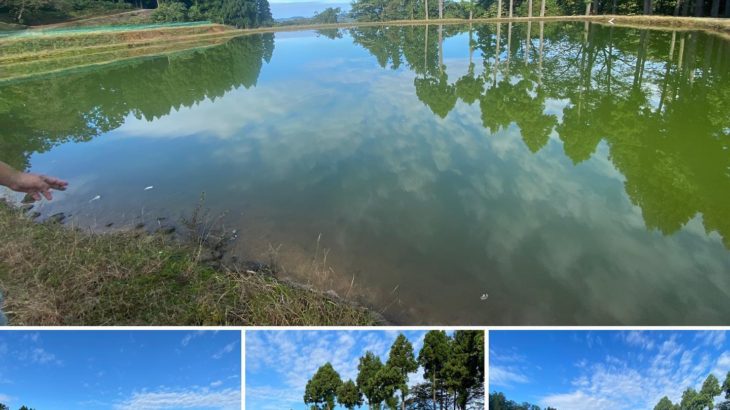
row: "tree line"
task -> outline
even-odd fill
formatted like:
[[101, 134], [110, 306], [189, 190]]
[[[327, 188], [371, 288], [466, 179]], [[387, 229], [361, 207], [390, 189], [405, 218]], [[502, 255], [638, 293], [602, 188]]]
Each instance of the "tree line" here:
[[[703, 383], [699, 392], [689, 386], [682, 394], [680, 403], [676, 404], [671, 401], [667, 396], [662, 397], [653, 410], [711, 410], [715, 409], [720, 410], [730, 410], [730, 370], [726, 376], [723, 385], [720, 386], [718, 378], [712, 374], [708, 375]], [[724, 401], [715, 404], [716, 398], [724, 394]]]
[[162, 22], [201, 21], [208, 20], [241, 28], [249, 28], [272, 25], [273, 19], [268, 0], [164, 0], [159, 0], [160, 3], [152, 15], [153, 21]]
[[0, 5], [0, 21], [5, 21], [23, 24], [38, 24], [68, 20], [79, 14], [91, 14], [116, 10], [122, 11], [135, 8], [153, 8], [152, 20], [158, 22], [211, 21], [243, 28], [247, 28], [271, 25], [273, 20], [268, 0], [4, 0]]
[[[369, 351], [359, 358], [357, 379], [344, 381], [329, 362], [321, 366], [307, 383], [303, 400], [313, 410], [333, 410], [337, 404], [350, 410], [366, 405], [372, 410], [388, 409], [417, 410], [453, 408], [463, 410], [483, 406], [482, 401], [484, 385], [484, 333], [480, 331], [464, 331], [454, 331], [453, 336], [448, 336], [445, 331], [430, 331], [425, 335], [423, 347], [416, 357], [411, 343], [403, 334], [399, 335], [391, 346], [387, 360], [384, 364], [377, 355]], [[409, 375], [416, 372], [420, 366], [424, 369], [423, 377], [428, 382], [409, 387]]]
[[361, 21], [375, 21], [455, 18], [464, 19], [496, 17], [528, 17], [557, 15], [608, 14], [632, 15], [639, 14], [650, 15], [655, 14], [681, 16], [693, 16], [730, 17], [730, 0], [712, 0], [504, 0], [430, 0], [368, 0], [353, 0], [351, 14], [354, 19]]
[[[0, 410], [10, 410], [10, 407], [5, 404], [1, 403], [0, 404]], [[22, 406], [17, 409], [20, 410], [35, 410], [34, 408], [30, 408], [24, 405], [22, 405]]]
[[[541, 408], [537, 405], [526, 402], [520, 403], [507, 399], [503, 393], [499, 392], [494, 392], [489, 394], [489, 410], [541, 410]], [[544, 409], [547, 410], [558, 410], [555, 408], [549, 406]]]

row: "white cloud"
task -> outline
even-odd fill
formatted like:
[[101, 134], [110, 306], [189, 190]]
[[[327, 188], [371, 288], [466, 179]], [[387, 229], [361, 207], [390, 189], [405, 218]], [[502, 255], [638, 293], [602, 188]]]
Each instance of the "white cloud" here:
[[216, 380], [216, 381], [210, 383], [210, 386], [213, 387], [219, 387], [224, 383], [220, 380]]
[[597, 409], [614, 409], [618, 408], [616, 404], [604, 398], [599, 398], [587, 395], [580, 391], [572, 393], [551, 395], [543, 399], [541, 403], [544, 406], [548, 406], [555, 407], [561, 410], [574, 410]]
[[730, 370], [730, 351], [724, 351], [721, 355], [717, 360], [714, 367], [712, 372], [718, 379], [722, 384]]
[[726, 339], [726, 331], [709, 330], [700, 332], [696, 335], [695, 339], [700, 340], [702, 344], [708, 346], [712, 346], [719, 349], [723, 346]]
[[238, 410], [241, 406], [241, 401], [240, 390], [234, 389], [227, 389], [216, 391], [211, 391], [207, 389], [200, 389], [194, 390], [189, 390], [146, 392], [134, 392], [131, 397], [125, 401], [115, 405], [115, 409], [120, 410], [149, 410], [182, 409], [201, 408], [221, 410]]
[[39, 348], [33, 348], [30, 352], [29, 358], [33, 363], [44, 364], [50, 363], [59, 365], [63, 363], [55, 357], [56, 356], [42, 348], [38, 347]]
[[246, 397], [247, 403], [253, 401], [283, 404], [287, 403], [293, 405], [301, 403], [303, 399], [303, 395], [296, 391], [289, 388], [276, 388], [269, 386], [264, 386], [252, 387], [246, 386]]
[[654, 345], [654, 341], [643, 332], [641, 331], [630, 331], [625, 334], [625, 340], [628, 344], [640, 347], [644, 349], [649, 350], [653, 349]]
[[181, 341], [181, 345], [184, 347], [188, 345], [192, 340], [205, 334], [207, 332], [205, 331], [194, 331], [196, 332], [187, 333], [183, 338]]
[[226, 345], [214, 354], [213, 354], [212, 358], [215, 359], [220, 359], [225, 355], [232, 352], [238, 343], [237, 340]]
[[526, 383], [530, 381], [527, 376], [523, 374], [517, 369], [499, 366], [491, 365], [489, 371], [489, 380], [490, 386], [496, 386], [509, 387], [516, 383]]
[[[638, 360], [646, 365], [639, 366], [631, 358], [636, 356], [629, 354], [624, 357], [606, 356], [598, 362], [589, 363], [583, 359], [577, 367], [581, 372], [570, 382], [574, 389], [567, 392], [557, 392], [547, 395], [540, 400], [541, 405], [554, 407], [564, 410], [575, 410], [589, 408], [607, 408], [618, 410], [652, 409], [662, 396], [666, 396], [676, 403], [680, 400], [682, 391], [687, 387], [698, 389], [708, 374], [713, 373], [721, 380], [730, 368], [730, 352], [726, 351], [713, 359], [711, 353], [692, 344], [688, 346], [679, 342], [678, 334], [671, 334], [663, 340], [651, 339], [649, 333], [639, 333], [631, 332], [620, 336], [628, 343], [641, 349], [643, 358], [651, 349], [646, 361]], [[694, 340], [709, 340], [711, 345], [716, 346], [717, 336], [698, 335]], [[490, 381], [494, 370], [490, 369]]]

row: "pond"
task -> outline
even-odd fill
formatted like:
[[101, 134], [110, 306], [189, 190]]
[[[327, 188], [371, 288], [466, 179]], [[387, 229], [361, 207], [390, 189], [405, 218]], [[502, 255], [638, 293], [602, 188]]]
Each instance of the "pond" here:
[[282, 275], [366, 303], [399, 324], [502, 325], [725, 325], [730, 311], [730, 42], [715, 35], [693, 31], [648, 31], [596, 23], [529, 23], [379, 27], [241, 36], [211, 48], [0, 82], [0, 159], [15, 166], [68, 179], [70, 189], [36, 208], [46, 217], [60, 211], [72, 214], [68, 222], [103, 231], [108, 223], [125, 224], [190, 214], [204, 192], [206, 209], [240, 234], [231, 251], [242, 258], [276, 264]]

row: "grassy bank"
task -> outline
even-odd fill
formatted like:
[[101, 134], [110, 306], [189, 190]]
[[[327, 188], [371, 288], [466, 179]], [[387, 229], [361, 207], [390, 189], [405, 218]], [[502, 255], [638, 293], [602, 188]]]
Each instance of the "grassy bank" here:
[[242, 33], [227, 26], [215, 24], [201, 24], [189, 26], [174, 26], [156, 25], [120, 30], [108, 28], [96, 30], [72, 31], [61, 30], [50, 34], [18, 36], [0, 39], [0, 81], [15, 80], [33, 76], [50, 74], [73, 69], [105, 64], [143, 57], [170, 54], [193, 49], [218, 45]]
[[74, 229], [52, 222], [37, 223], [18, 210], [0, 202], [0, 287], [5, 297], [4, 310], [12, 325], [349, 325], [372, 325], [380, 323], [375, 314], [334, 297], [279, 280], [269, 275], [240, 268], [208, 265], [203, 261], [206, 250], [192, 243], [185, 243], [161, 234], [148, 234], [137, 231], [129, 231], [106, 234], [95, 234]]
[[153, 9], [136, 9], [136, 10], [121, 12], [108, 11], [107, 14], [96, 15], [88, 17], [78, 18], [63, 22], [30, 27], [30, 29], [46, 29], [59, 28], [82, 27], [108, 25], [143, 24], [152, 23], [151, 16]]

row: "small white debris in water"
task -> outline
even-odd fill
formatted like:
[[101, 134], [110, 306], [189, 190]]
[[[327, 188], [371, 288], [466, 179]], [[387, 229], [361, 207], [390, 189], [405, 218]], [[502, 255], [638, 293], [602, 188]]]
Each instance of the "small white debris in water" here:
[[102, 196], [98, 195], [96, 196], [89, 201], [90, 202], [91, 202], [101, 199], [101, 197]]
[[480, 300], [484, 301], [488, 299], [488, 295], [489, 294], [485, 293], [481, 295]]
[[150, 190], [154, 188], [154, 186], [146, 186], [148, 187], [144, 188], [145, 191]]

